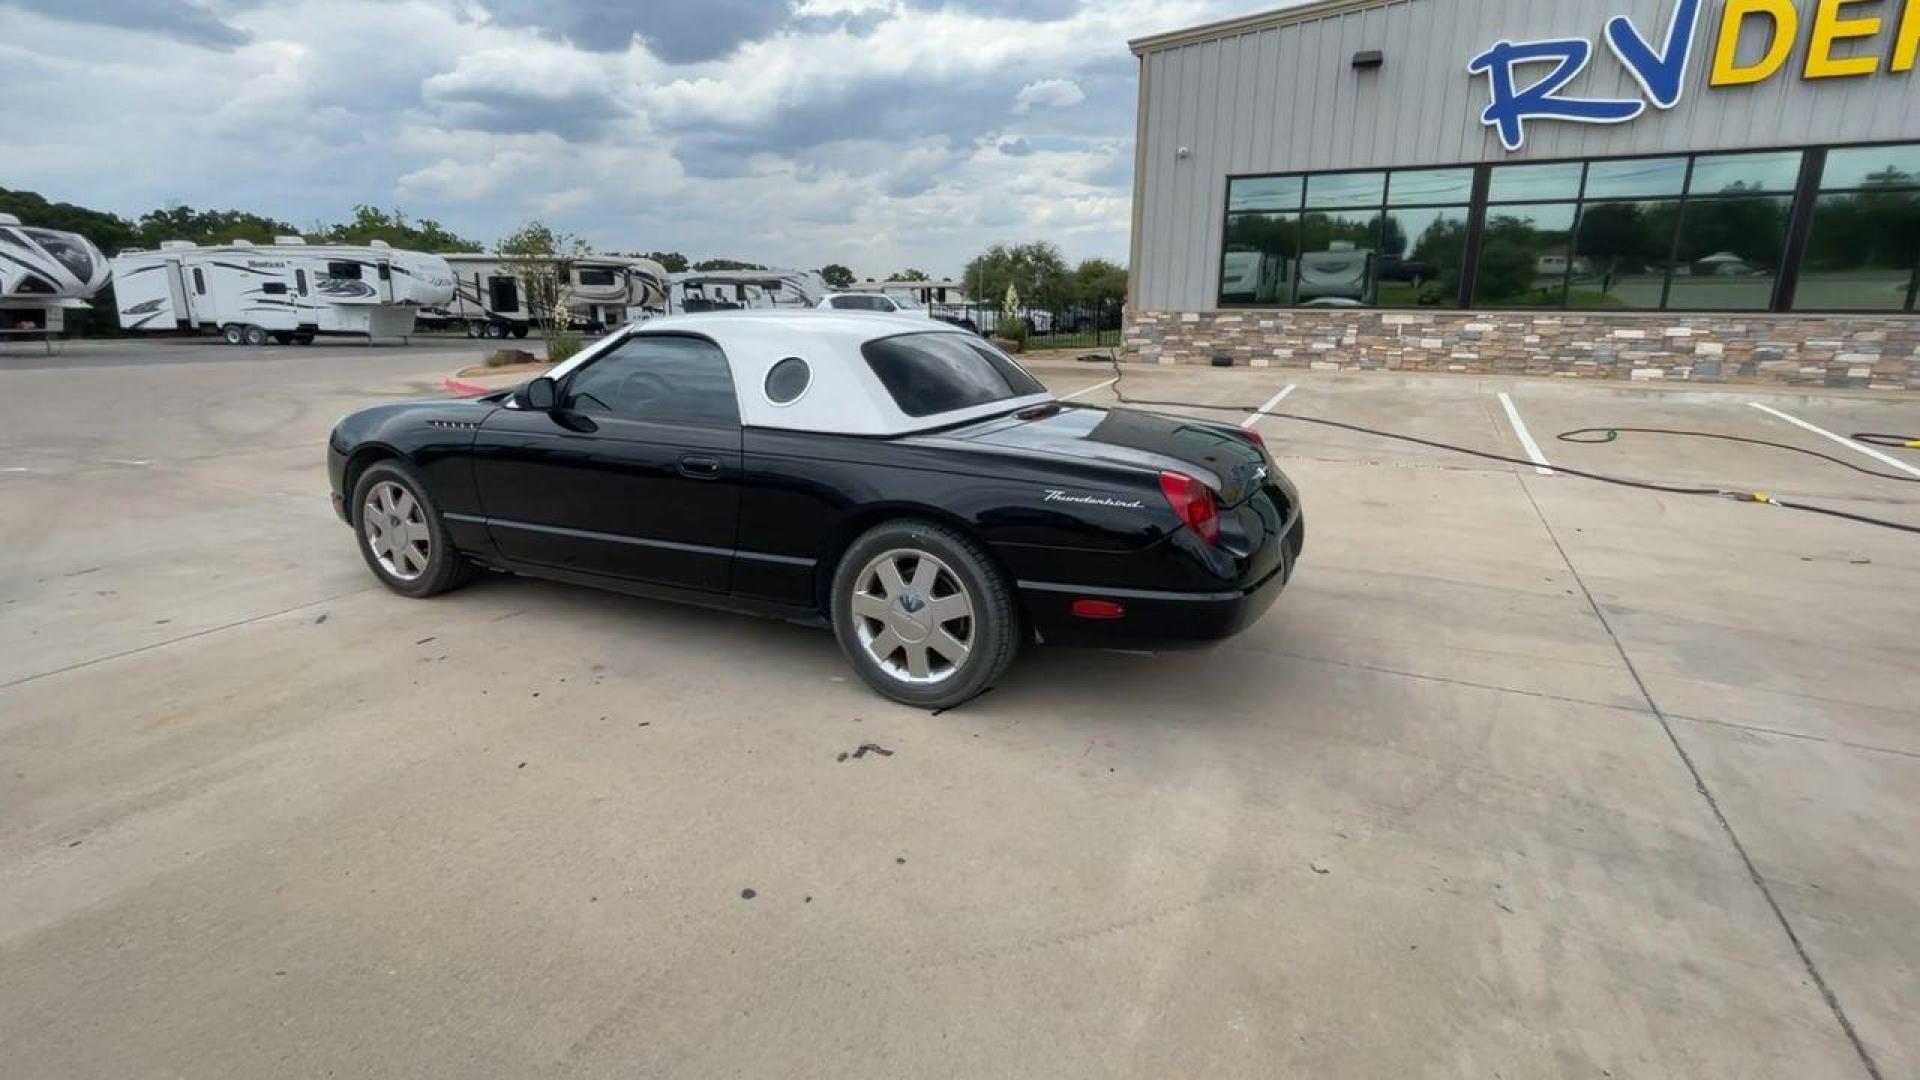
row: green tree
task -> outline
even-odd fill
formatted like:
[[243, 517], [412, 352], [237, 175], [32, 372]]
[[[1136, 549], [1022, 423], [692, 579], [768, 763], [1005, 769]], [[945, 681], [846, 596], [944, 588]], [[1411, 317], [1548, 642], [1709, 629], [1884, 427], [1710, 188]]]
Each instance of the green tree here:
[[1521, 301], [1535, 291], [1536, 252], [1542, 248], [1539, 234], [1525, 220], [1509, 215], [1498, 215], [1489, 219], [1479, 261], [1476, 302], [1485, 303], [1508, 303]]
[[376, 207], [364, 204], [355, 206], [353, 219], [318, 231], [325, 241], [342, 244], [365, 245], [378, 239], [398, 248], [431, 252], [476, 252], [482, 249], [479, 244], [456, 235], [430, 217], [411, 223], [401, 210], [384, 211]]
[[1461, 288], [1468, 234], [1466, 219], [1455, 216], [1443, 216], [1435, 219], [1414, 242], [1411, 260], [1433, 268], [1437, 276], [1418, 298], [1420, 303], [1453, 306]]
[[88, 239], [109, 256], [138, 243], [138, 233], [134, 224], [114, 214], [62, 202], [54, 204], [35, 192], [0, 189], [0, 213], [12, 214], [24, 225], [76, 233]]
[[856, 279], [854, 272], [846, 266], [836, 263], [826, 265], [817, 271], [828, 286], [837, 289], [844, 289], [853, 285]]
[[1082, 261], [1073, 271], [1073, 291], [1076, 300], [1088, 302], [1122, 301], [1127, 293], [1128, 271], [1123, 267], [1109, 260], [1098, 258], [1091, 258]]
[[888, 280], [898, 282], [924, 282], [932, 279], [924, 272], [917, 269], [909, 268], [890, 275]]
[[968, 263], [964, 283], [969, 293], [977, 299], [994, 302], [1004, 295], [1009, 285], [1013, 285], [1028, 306], [1059, 307], [1071, 299], [1072, 286], [1071, 275], [1060, 249], [1050, 242], [1037, 241], [1011, 247], [997, 243]]
[[138, 228], [140, 246], [152, 248], [165, 241], [188, 241], [203, 245], [218, 245], [240, 240], [258, 244], [270, 244], [278, 235], [300, 235], [299, 230], [286, 222], [245, 211], [231, 210], [196, 210], [183, 204], [173, 204], [163, 209], [151, 211], [140, 218]]
[[556, 353], [565, 349], [564, 342], [578, 342], [567, 333], [571, 324], [569, 305], [572, 298], [567, 262], [591, 254], [591, 248], [585, 241], [573, 235], [559, 232], [537, 219], [532, 219], [498, 243], [494, 254], [522, 283], [530, 316], [548, 345], [550, 359], [559, 359]]
[[759, 271], [768, 269], [763, 265], [754, 263], [722, 258], [704, 260], [693, 265], [693, 270], [699, 272], [722, 271]]
[[646, 253], [642, 256], [659, 264], [670, 273], [682, 273], [687, 271], [689, 267], [689, 261], [686, 256], [678, 252], [665, 252], [655, 251]]

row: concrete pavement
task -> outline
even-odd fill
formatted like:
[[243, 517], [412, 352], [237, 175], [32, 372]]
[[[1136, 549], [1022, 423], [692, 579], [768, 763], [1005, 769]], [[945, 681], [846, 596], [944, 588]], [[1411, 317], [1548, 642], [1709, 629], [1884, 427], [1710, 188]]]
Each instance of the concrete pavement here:
[[[1896, 1077], [1920, 1072], [1920, 857], [1920, 648], [1906, 635], [1920, 564], [1912, 539], [1775, 510], [1617, 490], [1269, 420], [1260, 426], [1307, 496], [1312, 531], [1300, 578], [1268, 619], [1221, 650], [1160, 658], [1031, 650], [997, 692], [939, 718], [885, 704], [857, 684], [825, 633], [498, 576], [434, 602], [406, 602], [377, 588], [326, 506], [324, 433], [351, 407], [437, 388], [451, 354], [430, 348], [153, 361], [134, 349], [79, 367], [0, 361], [0, 470], [0, 520], [0, 1031], [10, 1076], [1119, 1076]], [[1644, 419], [1775, 433], [1742, 399], [1463, 379], [1319, 378], [1271, 372], [1137, 372], [1135, 395], [1255, 403], [1298, 383], [1285, 407], [1521, 452], [1495, 394], [1507, 390], [1546, 450], [1642, 475], [1699, 474], [1920, 521], [1912, 490], [1740, 448], [1565, 448], [1560, 427]], [[1912, 405], [1767, 399], [1811, 416], [1912, 427]], [[1061, 392], [1090, 390], [1110, 375], [1047, 367]], [[865, 742], [893, 752], [838, 760]]]

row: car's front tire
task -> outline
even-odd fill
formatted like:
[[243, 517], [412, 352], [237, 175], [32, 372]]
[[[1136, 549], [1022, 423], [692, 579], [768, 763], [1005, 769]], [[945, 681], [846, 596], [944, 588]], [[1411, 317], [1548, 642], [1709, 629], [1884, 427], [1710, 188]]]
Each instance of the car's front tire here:
[[353, 524], [361, 554], [376, 577], [392, 591], [413, 598], [426, 598], [452, 589], [471, 579], [474, 568], [451, 544], [439, 509], [411, 469], [397, 461], [381, 461], [367, 468], [355, 485], [353, 497]]
[[883, 695], [908, 705], [936, 709], [962, 704], [993, 686], [1010, 666], [1020, 642], [1019, 617], [1010, 585], [980, 544], [951, 528], [925, 521], [902, 520], [878, 525], [856, 540], [841, 559], [831, 586], [831, 615], [838, 643], [864, 682]]

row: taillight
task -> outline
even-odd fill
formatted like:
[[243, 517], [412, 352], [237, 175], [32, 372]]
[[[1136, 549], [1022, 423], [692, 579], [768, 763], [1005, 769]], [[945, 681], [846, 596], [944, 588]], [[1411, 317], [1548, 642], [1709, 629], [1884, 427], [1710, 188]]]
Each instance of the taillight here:
[[1164, 472], [1159, 475], [1161, 488], [1171, 507], [1186, 526], [1208, 544], [1216, 543], [1220, 535], [1220, 520], [1218, 504], [1211, 490], [1195, 478], [1177, 472]]

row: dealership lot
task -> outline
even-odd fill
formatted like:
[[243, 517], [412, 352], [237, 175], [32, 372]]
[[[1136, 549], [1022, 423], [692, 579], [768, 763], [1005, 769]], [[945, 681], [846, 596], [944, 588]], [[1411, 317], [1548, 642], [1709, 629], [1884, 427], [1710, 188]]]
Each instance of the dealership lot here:
[[[0, 1029], [10, 1076], [244, 1075], [579, 1076], [1864, 1076], [1920, 1073], [1920, 853], [1920, 648], [1911, 635], [1920, 538], [1766, 507], [1616, 488], [1271, 417], [1259, 427], [1308, 500], [1307, 557], [1292, 589], [1263, 624], [1214, 652], [1148, 657], [1032, 650], [994, 694], [936, 718], [867, 694], [820, 632], [504, 577], [423, 604], [376, 587], [327, 505], [321, 447], [334, 420], [364, 403], [432, 393], [473, 344], [254, 350], [150, 341], [0, 356]], [[1526, 457], [1516, 415], [1550, 464], [1754, 491], [1920, 524], [1920, 489], [1771, 450], [1643, 435], [1599, 447], [1554, 438], [1577, 427], [1675, 427], [1775, 439], [1890, 469], [1775, 415], [1835, 432], [1920, 430], [1920, 403], [1898, 399], [1483, 379], [1134, 369], [1128, 395], [1258, 407], [1293, 385], [1278, 408]], [[1088, 404], [1115, 401], [1104, 367], [1046, 363], [1048, 383]]]

